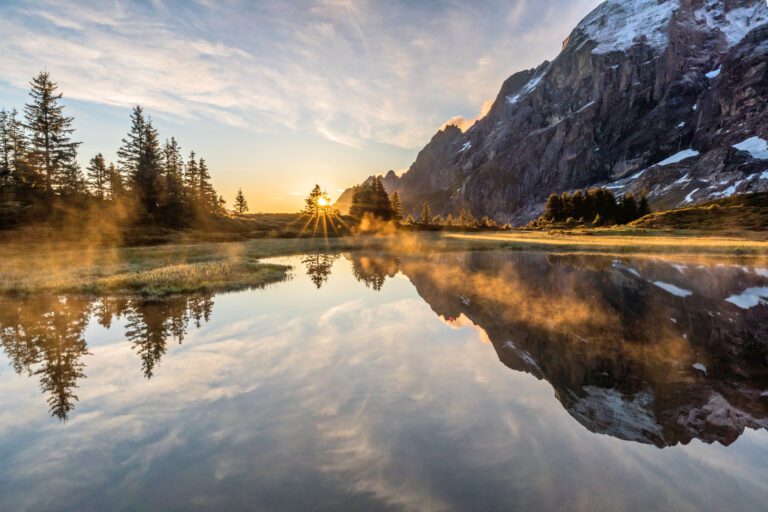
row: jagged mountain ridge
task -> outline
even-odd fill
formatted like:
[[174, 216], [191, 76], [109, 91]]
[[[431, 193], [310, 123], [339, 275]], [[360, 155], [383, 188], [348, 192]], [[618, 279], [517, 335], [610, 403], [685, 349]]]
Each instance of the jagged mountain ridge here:
[[742, 192], [768, 190], [768, 149], [762, 147], [768, 135], [768, 6], [764, 0], [607, 0], [581, 21], [564, 42], [560, 55], [536, 68], [515, 73], [505, 81], [488, 114], [465, 132], [451, 125], [438, 132], [422, 150], [403, 177], [389, 176], [385, 184], [390, 192], [399, 191], [406, 210], [417, 211], [425, 199], [436, 213], [454, 213], [467, 206], [478, 216], [487, 214], [501, 220], [520, 224], [539, 214], [547, 194], [596, 185], [612, 187], [619, 193], [644, 190], [650, 193], [652, 207], [669, 207]]

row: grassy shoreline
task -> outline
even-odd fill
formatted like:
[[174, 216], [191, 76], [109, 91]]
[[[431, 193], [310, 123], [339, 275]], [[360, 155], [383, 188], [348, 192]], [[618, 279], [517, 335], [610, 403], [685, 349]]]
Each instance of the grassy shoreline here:
[[42, 293], [138, 295], [154, 297], [204, 291], [216, 292], [261, 287], [284, 280], [289, 276], [290, 267], [260, 261], [270, 257], [318, 252], [342, 252], [360, 250], [385, 251], [391, 254], [406, 254], [469, 250], [543, 251], [561, 254], [566, 253], [622, 255], [640, 254], [697, 258], [748, 258], [768, 261], [768, 240], [736, 237], [718, 237], [690, 234], [605, 230], [581, 230], [550, 232], [514, 230], [503, 232], [458, 233], [454, 232], [404, 233], [327, 238], [275, 238], [228, 242], [182, 243], [133, 247], [52, 243], [18, 244], [0, 244], [0, 294], [11, 295]]

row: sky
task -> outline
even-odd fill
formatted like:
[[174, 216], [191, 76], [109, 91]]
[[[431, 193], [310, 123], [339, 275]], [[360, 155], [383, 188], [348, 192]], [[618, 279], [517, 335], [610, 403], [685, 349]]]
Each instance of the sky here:
[[185, 0], [110, 1], [0, 0], [0, 107], [23, 109], [30, 79], [41, 70], [48, 69], [63, 94], [67, 112], [74, 117], [75, 139], [82, 142], [79, 159], [83, 165], [99, 151], [112, 161], [129, 124], [131, 106], [142, 105], [164, 139], [174, 135], [185, 153], [194, 150], [207, 160], [215, 186], [231, 206], [236, 190], [241, 186], [253, 211], [297, 211], [310, 187], [319, 182], [332, 196], [372, 174], [406, 170], [436, 131], [448, 121], [466, 127], [486, 109], [508, 75], [556, 57], [563, 41], [581, 18], [599, 4], [599, 0], [376, 1], [354, 0]]

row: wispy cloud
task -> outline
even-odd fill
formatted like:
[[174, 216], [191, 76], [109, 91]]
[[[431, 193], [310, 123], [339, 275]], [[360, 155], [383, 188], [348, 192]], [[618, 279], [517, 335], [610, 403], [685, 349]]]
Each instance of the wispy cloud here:
[[350, 0], [323, 0], [286, 3], [272, 0], [256, 3], [234, 0], [185, 2], [157, 1], [150, 3], [43, 0], [36, 2], [7, 2], [0, 6], [0, 76], [15, 87], [24, 87], [34, 72], [46, 67], [53, 73], [67, 97], [112, 106], [144, 105], [150, 112], [191, 120], [215, 119], [226, 124], [260, 130], [286, 129], [318, 134], [341, 144], [356, 146], [367, 140], [407, 147], [420, 146], [445, 119], [457, 114], [470, 114], [496, 92], [502, 80], [513, 71], [534, 65], [557, 52], [557, 45], [579, 17], [596, 4], [597, 0], [492, 1], [479, 5], [450, 2], [429, 6], [402, 1], [385, 3]]

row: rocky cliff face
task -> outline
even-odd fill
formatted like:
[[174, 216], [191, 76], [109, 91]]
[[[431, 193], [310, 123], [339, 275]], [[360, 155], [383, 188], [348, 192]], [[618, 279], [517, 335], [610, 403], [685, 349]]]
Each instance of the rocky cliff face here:
[[505, 81], [489, 113], [465, 132], [451, 126], [437, 133], [402, 177], [388, 180], [389, 191], [399, 190], [406, 209], [415, 210], [427, 199], [436, 213], [454, 212], [469, 206], [476, 215], [490, 215], [500, 220], [523, 223], [539, 213], [548, 194], [595, 185], [612, 187], [616, 192], [647, 191], [653, 207], [668, 207], [748, 191], [768, 190], [768, 95], [768, 6], [764, 0], [608, 0], [587, 16], [565, 40], [560, 54], [551, 62], [515, 74]]

